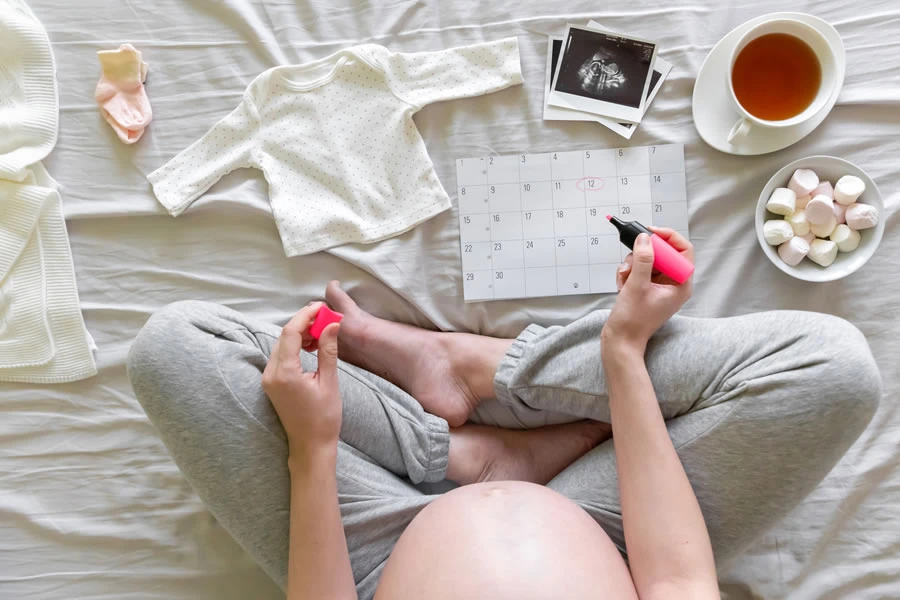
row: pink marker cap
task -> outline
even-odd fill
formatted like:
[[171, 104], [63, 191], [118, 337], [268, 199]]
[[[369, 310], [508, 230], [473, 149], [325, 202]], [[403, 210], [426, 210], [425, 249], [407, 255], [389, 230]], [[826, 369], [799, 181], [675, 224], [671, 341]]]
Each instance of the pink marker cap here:
[[310, 335], [318, 340], [326, 327], [333, 323], [339, 323], [343, 318], [343, 314], [338, 312], [333, 311], [323, 304], [315, 318], [313, 323], [310, 328]]

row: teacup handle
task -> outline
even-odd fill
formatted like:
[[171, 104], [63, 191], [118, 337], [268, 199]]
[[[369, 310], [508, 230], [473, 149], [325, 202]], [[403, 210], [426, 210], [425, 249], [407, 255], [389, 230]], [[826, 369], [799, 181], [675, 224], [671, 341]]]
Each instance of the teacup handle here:
[[727, 139], [729, 143], [733, 142], [736, 139], [741, 138], [747, 135], [751, 129], [751, 125], [750, 121], [744, 118], [741, 118], [732, 126]]

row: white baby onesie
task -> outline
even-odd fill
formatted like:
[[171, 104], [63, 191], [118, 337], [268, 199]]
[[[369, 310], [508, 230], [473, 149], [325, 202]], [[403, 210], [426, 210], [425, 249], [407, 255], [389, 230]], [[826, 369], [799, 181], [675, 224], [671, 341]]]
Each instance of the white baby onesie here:
[[270, 203], [287, 256], [303, 255], [347, 243], [374, 242], [402, 233], [450, 207], [450, 199], [437, 177], [423, 141], [411, 117], [427, 103], [494, 92], [522, 82], [517, 39], [509, 39], [434, 52], [396, 53], [372, 44], [351, 47], [309, 64], [271, 68], [260, 75], [246, 89], [241, 104], [195, 143], [148, 176], [158, 200], [175, 217], [224, 175], [240, 167], [256, 167], [264, 172], [269, 185]]

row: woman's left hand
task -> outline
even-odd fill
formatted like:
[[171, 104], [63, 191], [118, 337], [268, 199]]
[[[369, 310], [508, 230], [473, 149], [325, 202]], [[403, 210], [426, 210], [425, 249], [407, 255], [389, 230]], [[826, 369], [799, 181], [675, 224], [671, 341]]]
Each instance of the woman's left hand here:
[[[342, 423], [342, 406], [339, 390], [337, 369], [339, 324], [335, 323], [326, 327], [317, 342], [309, 333], [309, 328], [321, 307], [321, 301], [308, 305], [297, 313], [284, 327], [281, 334], [272, 351], [262, 377], [262, 384], [280, 419], [288, 438], [290, 455], [336, 445]], [[300, 359], [301, 348], [308, 351], [318, 350], [318, 370], [314, 373], [304, 372]]]

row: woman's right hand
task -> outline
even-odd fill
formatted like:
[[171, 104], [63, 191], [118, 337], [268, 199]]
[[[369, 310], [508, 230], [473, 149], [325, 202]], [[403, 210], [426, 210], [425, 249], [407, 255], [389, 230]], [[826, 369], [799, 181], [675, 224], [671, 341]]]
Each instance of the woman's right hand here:
[[[642, 353], [650, 338], [668, 319], [676, 313], [692, 294], [692, 279], [680, 285], [661, 273], [653, 274], [654, 253], [648, 234], [640, 234], [635, 242], [633, 251], [619, 268], [617, 275], [618, 296], [601, 334], [605, 345], [622, 343], [638, 348]], [[693, 263], [694, 259], [693, 245], [683, 236], [672, 229], [650, 227], [653, 232], [668, 243]]]
[[[342, 405], [339, 390], [337, 364], [339, 323], [332, 323], [326, 327], [317, 342], [308, 331], [323, 303], [317, 302], [308, 305], [298, 312], [284, 327], [281, 335], [273, 348], [262, 377], [262, 386], [279, 416], [288, 439], [290, 455], [306, 454], [322, 448], [336, 448], [342, 421]], [[300, 350], [317, 351], [318, 367], [315, 373], [305, 372], [301, 365]]]

